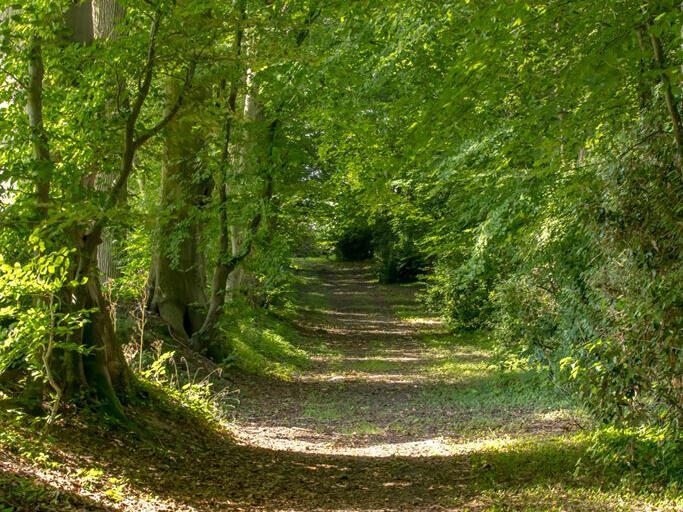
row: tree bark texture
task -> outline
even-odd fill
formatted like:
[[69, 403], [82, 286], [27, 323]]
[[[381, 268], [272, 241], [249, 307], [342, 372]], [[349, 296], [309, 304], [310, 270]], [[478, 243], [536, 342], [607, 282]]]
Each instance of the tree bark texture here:
[[[187, 108], [167, 126], [165, 133], [160, 202], [162, 212], [158, 226], [158, 246], [155, 253], [152, 273], [154, 277], [152, 306], [169, 326], [174, 336], [185, 342], [202, 327], [207, 302], [205, 295], [205, 271], [199, 241], [201, 222], [198, 216], [202, 206], [206, 202], [211, 183], [198, 178], [200, 171], [197, 155], [203, 146], [203, 134], [195, 129], [196, 121], [189, 116]], [[169, 104], [174, 103], [178, 93], [178, 83], [171, 80], [167, 86], [167, 97]]]
[[[125, 15], [125, 11], [116, 0], [92, 0], [92, 30], [94, 39], [117, 39], [116, 28]], [[97, 261], [101, 279], [105, 283], [117, 275], [117, 269], [114, 257], [114, 234], [111, 229], [104, 229], [102, 237], [102, 241], [97, 250]], [[102, 171], [97, 173], [95, 180], [95, 189], [101, 191], [110, 190], [117, 175], [113, 172]]]

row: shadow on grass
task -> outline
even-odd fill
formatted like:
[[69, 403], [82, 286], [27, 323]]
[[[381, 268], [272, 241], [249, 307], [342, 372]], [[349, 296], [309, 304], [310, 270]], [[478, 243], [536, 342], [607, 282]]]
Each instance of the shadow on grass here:
[[[586, 452], [586, 441], [578, 435], [497, 440], [492, 435], [468, 451], [449, 456], [403, 456], [381, 457], [311, 453], [271, 449], [240, 443], [193, 412], [179, 407], [160, 394], [152, 393], [141, 405], [129, 408], [129, 417], [140, 426], [139, 434], [117, 431], [72, 416], [66, 425], [55, 425], [50, 439], [37, 449], [59, 464], [60, 472], [75, 475], [82, 469], [102, 471], [102, 485], [112, 478], [124, 483], [135, 496], [152, 496], [175, 504], [169, 509], [218, 512], [224, 510], [303, 511], [362, 510], [420, 511], [447, 507], [459, 510], [578, 510], [593, 511], [640, 510], [621, 500], [618, 476], [594, 469], [575, 476], [576, 463]], [[538, 389], [515, 374], [507, 377], [480, 368], [454, 382], [423, 383], [369, 380], [292, 382], [273, 379], [251, 389], [262, 396], [260, 407], [255, 408], [260, 426], [276, 425], [302, 430], [301, 411], [308, 404], [326, 404], [333, 409], [312, 410], [317, 426], [326, 414], [334, 431], [341, 425], [333, 422], [359, 423], [375, 413], [385, 426], [394, 418], [411, 422], [415, 417], [433, 430], [410, 436], [410, 440], [429, 439], [436, 433], [446, 433], [470, 414], [499, 425], [509, 423], [511, 416], [526, 424], [540, 412], [557, 410], [556, 397], [540, 397]], [[339, 293], [330, 308], [319, 296], [313, 296], [317, 305], [342, 314], [312, 313], [311, 326], [330, 325], [343, 332], [327, 334], [325, 341], [333, 347], [338, 344], [343, 356], [356, 359], [374, 355], [372, 341], [388, 341], [401, 352], [415, 345], [411, 329], [383, 332], [394, 308], [410, 304], [412, 289], [393, 289], [372, 302], [364, 293], [365, 303], [356, 301], [359, 294]], [[261, 357], [282, 356], [285, 361], [297, 360], [299, 352], [290, 352], [286, 332], [270, 334], [252, 333], [250, 325], [233, 334], [249, 346], [241, 354], [241, 361], [261, 361]], [[316, 270], [323, 280], [335, 282], [340, 292], [354, 292], [358, 287], [358, 265]], [[410, 374], [431, 370], [436, 362], [428, 359], [403, 366]], [[458, 356], [460, 367], [442, 369], [451, 373], [469, 365], [483, 362]], [[356, 315], [365, 308], [375, 311], [382, 312], [369, 327], [366, 315]], [[26, 442], [38, 443], [30, 430], [15, 425]], [[381, 372], [389, 367], [376, 364], [366, 370]], [[388, 441], [381, 435], [369, 440], [378, 444]], [[374, 425], [363, 425], [371, 433]], [[140, 510], [133, 504], [127, 510]]]

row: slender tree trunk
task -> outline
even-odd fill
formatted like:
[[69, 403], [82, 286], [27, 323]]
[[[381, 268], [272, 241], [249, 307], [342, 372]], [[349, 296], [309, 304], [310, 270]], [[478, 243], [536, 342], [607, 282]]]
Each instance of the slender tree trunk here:
[[[32, 158], [35, 169], [34, 195], [36, 220], [43, 223], [48, 217], [50, 204], [50, 197], [52, 162], [50, 154], [48, 137], [43, 122], [43, 91], [44, 65], [42, 55], [42, 44], [38, 36], [34, 35], [30, 40], [28, 50], [28, 81], [26, 109], [31, 134]], [[40, 381], [29, 374], [22, 394], [27, 403], [35, 403], [38, 410], [42, 399], [43, 387]], [[44, 354], [43, 361], [48, 375], [52, 375], [51, 369], [52, 361], [52, 350]], [[51, 384], [56, 394], [60, 399], [64, 389], [52, 379]]]
[[[218, 193], [219, 237], [218, 260], [213, 271], [211, 294], [208, 310], [205, 318], [199, 331], [195, 334], [199, 337], [212, 332], [219, 313], [225, 302], [226, 287], [228, 276], [237, 263], [233, 259], [226, 261], [227, 256], [230, 252], [230, 242], [227, 212], [227, 193], [225, 179], [229, 158], [229, 149], [232, 131], [233, 117], [236, 112], [237, 82], [233, 82], [228, 100], [228, 112], [226, 116], [224, 128], [224, 140], [219, 169], [217, 174], [216, 185]], [[237, 39], [238, 56], [241, 43], [241, 31]]]
[[[273, 164], [273, 146], [279, 121], [280, 107], [275, 110], [276, 116], [266, 129], [264, 108], [259, 100], [257, 87], [254, 81], [254, 73], [248, 69], [246, 79], [246, 87], [247, 91], [244, 102], [244, 119], [251, 125], [251, 129], [247, 131], [240, 153], [238, 163], [238, 172], [246, 172], [250, 169], [258, 169], [265, 180], [265, 186], [264, 191], [260, 198], [263, 203], [261, 207], [272, 204], [273, 190], [272, 168]], [[244, 227], [233, 225], [230, 229], [232, 254], [234, 258], [244, 252], [243, 245], [246, 239], [250, 243], [250, 239], [255, 230], [245, 231]], [[313, 2], [310, 7], [304, 28], [296, 34], [296, 45], [301, 46], [308, 37], [311, 25], [321, 13], [317, 2]], [[238, 266], [230, 275], [227, 282], [227, 290], [232, 294], [239, 291], [245, 281], [250, 280], [250, 276], [246, 275], [243, 268]], [[271, 217], [268, 221], [269, 227], [274, 227], [274, 221]], [[260, 225], [262, 213], [258, 215]]]
[[28, 85], [26, 111], [28, 117], [31, 136], [33, 159], [36, 166], [35, 196], [37, 205], [37, 212], [42, 219], [47, 217], [50, 198], [51, 175], [52, 163], [50, 155], [48, 140], [43, 121], [43, 109], [42, 105], [44, 68], [41, 42], [38, 36], [32, 36], [29, 45], [29, 64], [28, 74], [29, 80]]
[[[234, 256], [228, 260], [228, 256], [231, 252], [230, 228], [227, 215], [227, 190], [226, 177], [230, 160], [230, 148], [233, 130], [233, 123], [236, 113], [236, 105], [239, 86], [239, 79], [233, 79], [230, 84], [224, 126], [224, 138], [219, 167], [215, 180], [218, 194], [219, 238], [218, 258], [213, 272], [211, 294], [207, 313], [200, 329], [193, 336], [194, 345], [201, 349], [210, 349], [210, 343], [217, 319], [225, 301], [228, 277], [235, 267], [247, 255]], [[242, 44], [244, 33], [241, 23], [235, 35], [234, 50], [235, 57], [238, 62], [242, 54]], [[242, 0], [239, 5], [241, 22], [245, 21], [246, 15], [246, 2]]]
[[[257, 98], [256, 87], [254, 83], [254, 74], [251, 70], [247, 70], [246, 77], [246, 86], [247, 92], [244, 99], [243, 117], [246, 122], [246, 131], [244, 135], [244, 139], [239, 151], [236, 172], [247, 175], [261, 168], [263, 164], [264, 116], [264, 107]], [[233, 259], [237, 257], [243, 252], [244, 242], [250, 236], [245, 230], [245, 226], [231, 225], [230, 230], [231, 251]], [[227, 283], [227, 288], [232, 295], [240, 292], [246, 277], [244, 270], [240, 265], [230, 273]]]

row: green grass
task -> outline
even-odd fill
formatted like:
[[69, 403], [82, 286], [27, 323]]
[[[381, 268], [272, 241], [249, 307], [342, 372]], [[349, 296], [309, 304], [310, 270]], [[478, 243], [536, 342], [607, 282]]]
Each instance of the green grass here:
[[331, 365], [331, 369], [339, 371], [348, 372], [377, 373], [381, 373], [390, 372], [398, 370], [401, 366], [400, 362], [387, 361], [379, 359], [368, 359], [364, 360], [358, 360], [349, 362], [345, 361], [341, 361], [335, 362]]
[[[322, 383], [321, 388], [302, 396], [297, 414], [319, 428], [342, 436], [342, 442], [356, 442], [351, 436], [369, 436], [368, 443], [376, 443], [376, 436], [398, 434], [405, 439], [428, 442], [444, 434], [453, 447], [453, 456], [438, 456], [367, 458], [281, 451], [276, 452], [236, 443], [203, 413], [209, 408], [185, 407], [170, 390], [158, 389], [129, 404], [130, 416], [146, 426], [133, 434], [97, 422], [85, 413], [60, 418], [47, 435], [41, 435], [45, 422], [15, 411], [0, 412], [0, 456], [10, 453], [32, 467], [53, 472], [75, 483], [78, 489], [104, 497], [104, 506], [117, 507], [128, 500], [171, 498], [198, 509], [227, 497], [242, 499], [247, 510], [285, 495], [288, 507], [300, 510], [343, 508], [364, 510], [379, 509], [389, 504], [400, 510], [421, 510], [436, 505], [460, 510], [495, 511], [681, 511], [680, 473], [656, 473], [657, 469], [675, 468], [680, 451], [671, 446], [667, 460], [658, 459], [663, 434], [655, 431], [606, 429], [569, 432], [543, 430], [571, 419], [589, 422], [571, 398], [551, 386], [547, 374], [519, 366], [512, 369], [495, 364], [491, 341], [486, 333], [451, 334], [417, 309], [399, 306], [394, 310], [419, 327], [425, 358], [414, 369], [431, 378], [423, 382], [386, 386], [368, 381]], [[309, 354], [332, 349], [307, 337], [303, 351], [295, 328], [275, 316], [235, 309], [224, 318], [223, 333], [232, 355], [228, 363], [242, 369], [286, 379], [309, 362]], [[0, 512], [23, 510], [95, 509], [87, 498], [35, 478], [0, 469]], [[379, 374], [396, 370], [402, 363], [382, 359], [381, 347], [367, 359], [331, 361], [331, 368]], [[319, 296], [311, 296], [308, 307], [323, 309], [328, 307]], [[539, 431], [526, 431], [534, 421], [540, 425]], [[369, 497], [368, 504], [356, 504], [357, 497]], [[273, 509], [285, 509], [283, 503], [273, 502]], [[386, 403], [374, 398], [386, 392]], [[258, 494], [273, 487], [271, 496]], [[343, 487], [350, 479], [352, 488]]]
[[[418, 326], [420, 337], [431, 353], [442, 358], [426, 370], [445, 381], [441, 384], [423, 388], [414, 402], [429, 405], [437, 410], [452, 411], [457, 418], [451, 431], [474, 441], [476, 449], [472, 459], [474, 464], [486, 469], [475, 481], [484, 496], [500, 498], [500, 493], [485, 487], [511, 481], [518, 482], [520, 487], [528, 485], [522, 498], [518, 493], [511, 502], [510, 509], [522, 507], [526, 510], [565, 510], [566, 503], [574, 503], [577, 509], [584, 510], [632, 510], [626, 503], [634, 497], [632, 481], [640, 482], [661, 496], [666, 496], [664, 508], [671, 507], [670, 498], [681, 505], [680, 489], [683, 475], [680, 445], [666, 441], [672, 435], [648, 428], [626, 429], [598, 427], [571, 393], [555, 386], [549, 372], [525, 366], [523, 362], [507, 368], [494, 355], [495, 340], [485, 331], [451, 333], [415, 304], [395, 306], [394, 313], [403, 320]], [[564, 473], [580, 478], [593, 478], [618, 490], [617, 494], [624, 497], [624, 505], [604, 508], [606, 496], [602, 489], [567, 488], [571, 481], [557, 481], [557, 474]], [[582, 427], [573, 433], [544, 434], [544, 429], [552, 430], [553, 426], [572, 423]], [[520, 434], [534, 422], [540, 425], [540, 434]], [[485, 510], [509, 510], [506, 506], [495, 505]], [[513, 507], [514, 499], [522, 501]], [[558, 499], [549, 499], [554, 492]]]
[[384, 433], [385, 429], [371, 422], [367, 421], [359, 421], [357, 422], [343, 427], [338, 431], [343, 435], [353, 436], [356, 435], [376, 435]]
[[339, 404], [326, 403], [319, 398], [313, 398], [306, 403], [303, 407], [302, 416], [309, 419], [322, 422], [338, 421], [347, 416], [347, 415], [339, 406]]
[[432, 316], [426, 315], [419, 304], [394, 306], [394, 313], [403, 320], [416, 325], [425, 349], [436, 360], [424, 369], [434, 378], [435, 384], [421, 388], [415, 400], [415, 404], [451, 412], [455, 418], [451, 430], [455, 433], [471, 438], [486, 437], [492, 433], [521, 431], [532, 422], [551, 428], [562, 423], [590, 424], [590, 419], [573, 397], [555, 387], [549, 373], [520, 365], [513, 368], [503, 367], [494, 356], [494, 341], [486, 331], [452, 333]]
[[229, 367], [236, 367], [245, 372], [288, 379], [299, 369], [309, 365], [309, 355], [295, 345], [299, 335], [288, 322], [266, 312], [237, 303], [231, 306], [221, 320], [222, 341], [229, 354], [222, 364]]
[[[551, 425], [584, 416], [573, 401], [548, 385], [548, 375], [525, 368], [506, 369], [494, 363], [490, 341], [485, 334], [454, 335], [425, 322], [414, 309], [409, 316], [420, 326], [426, 358], [421, 370], [435, 378], [408, 389], [396, 402], [354, 401], [354, 384], [382, 394], [392, 390], [371, 383], [332, 382], [303, 398], [298, 414], [323, 430], [332, 430], [350, 443], [352, 436], [365, 436], [400, 435], [416, 441], [428, 441], [436, 436], [452, 434], [452, 457], [372, 458], [279, 452], [276, 465], [271, 451], [233, 444], [229, 436], [216, 435], [217, 425], [193, 421], [199, 410], [180, 407], [175, 400], [163, 407], [148, 398], [139, 404], [150, 411], [134, 411], [135, 418], [152, 417], [146, 440], [99, 425], [84, 425], [88, 419], [76, 417], [68, 428], [55, 425], [58, 440], [39, 436], [41, 424], [22, 414], [0, 416], [0, 450], [10, 452], [36, 467], [61, 473], [84, 490], [106, 497], [106, 504], [117, 506], [130, 496], [173, 496], [181, 503], [191, 503], [196, 496], [217, 500], [227, 495], [226, 486], [251, 484], [252, 489], [234, 488], [230, 496], [250, 496], [271, 485], [278, 485], [275, 495], [295, 493], [297, 509], [331, 509], [325, 498], [333, 491], [336, 499], [356, 499], [339, 484], [360, 475], [353, 485], [376, 497], [365, 509], [377, 509], [388, 503], [415, 510], [437, 504], [460, 510], [495, 511], [594, 511], [681, 510], [680, 488], [653, 478], [650, 458], [656, 454], [657, 433], [627, 435], [620, 431], [600, 430], [604, 454], [594, 451], [595, 432], [525, 432], [531, 421]], [[308, 362], [308, 350], [298, 349], [297, 333], [290, 325], [271, 315], [245, 315], [243, 310], [238, 321], [223, 329], [233, 351], [232, 364], [248, 371], [260, 372], [263, 364], [271, 376], [285, 379]], [[0, 512], [7, 503], [22, 503], [23, 510], [88, 509], [87, 499], [38, 480], [0, 471]], [[347, 370], [380, 373], [396, 370], [398, 364], [373, 353], [370, 359], [331, 363]], [[445, 482], [439, 475], [455, 468], [461, 472]], [[102, 445], [103, 434], [118, 441]], [[638, 458], [619, 457], [631, 450]], [[197, 464], [188, 474], [188, 460]], [[662, 480], [671, 482], [676, 476], [669, 475]]]

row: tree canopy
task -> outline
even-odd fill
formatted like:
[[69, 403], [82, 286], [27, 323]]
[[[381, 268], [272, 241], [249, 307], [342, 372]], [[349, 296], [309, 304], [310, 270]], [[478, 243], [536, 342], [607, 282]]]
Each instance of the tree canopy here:
[[659, 429], [666, 440], [676, 442], [683, 408], [681, 286], [683, 139], [681, 2], [670, 0], [545, 0], [343, 1], [293, 0], [3, 0], [0, 7], [0, 371], [4, 391], [50, 401], [52, 416], [65, 404], [96, 403], [123, 424], [129, 421], [125, 409], [141, 378], [134, 368], [136, 336], [121, 318], [153, 318], [165, 336], [220, 365], [236, 357], [224, 333], [236, 321], [235, 304], [266, 312], [290, 308], [297, 294], [293, 257], [334, 256], [343, 260], [372, 260], [373, 274], [381, 283], [420, 282], [420, 301], [454, 332], [485, 332], [503, 365], [525, 365], [544, 371], [548, 382], [571, 391], [595, 418], [612, 425]]

